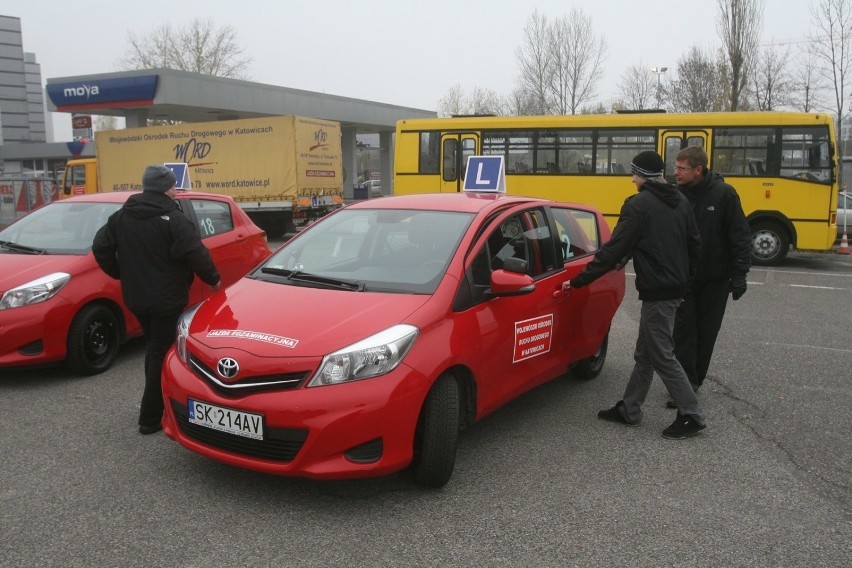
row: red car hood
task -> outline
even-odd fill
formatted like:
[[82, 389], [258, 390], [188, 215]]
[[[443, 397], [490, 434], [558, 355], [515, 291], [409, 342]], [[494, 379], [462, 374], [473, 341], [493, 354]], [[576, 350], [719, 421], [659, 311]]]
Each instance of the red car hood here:
[[290, 357], [321, 356], [347, 346], [403, 321], [430, 299], [431, 295], [398, 294], [343, 291], [283, 285], [244, 278], [231, 287], [204, 303], [194, 317], [190, 331], [193, 339], [211, 348], [236, 348], [261, 356], [285, 356]]
[[36, 279], [55, 272], [64, 272], [74, 275], [81, 272], [81, 267], [88, 267], [94, 264], [94, 259], [89, 255], [46, 255], [12, 254], [0, 253], [0, 293], [4, 292]]

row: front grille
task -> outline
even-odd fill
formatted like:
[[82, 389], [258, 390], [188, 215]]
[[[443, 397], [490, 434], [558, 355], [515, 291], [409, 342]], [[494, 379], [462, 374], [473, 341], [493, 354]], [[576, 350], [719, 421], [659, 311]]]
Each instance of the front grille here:
[[290, 462], [295, 458], [307, 438], [308, 430], [304, 429], [276, 428], [264, 427], [264, 440], [256, 440], [234, 435], [193, 424], [188, 421], [187, 406], [171, 399], [171, 405], [181, 431], [189, 437], [203, 444], [237, 454], [275, 461]]
[[292, 390], [300, 387], [308, 376], [310, 372], [301, 372], [254, 376], [244, 376], [234, 383], [224, 383], [217, 377], [216, 372], [191, 353], [189, 359], [189, 369], [218, 393], [229, 398], [241, 397], [254, 392], [285, 390]]

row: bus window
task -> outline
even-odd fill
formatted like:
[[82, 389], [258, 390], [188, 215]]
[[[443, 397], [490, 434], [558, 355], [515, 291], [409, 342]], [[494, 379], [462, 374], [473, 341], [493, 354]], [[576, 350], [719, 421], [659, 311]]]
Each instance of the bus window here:
[[420, 146], [418, 168], [418, 173], [425, 174], [437, 174], [439, 171], [439, 154], [440, 132], [434, 131], [420, 132]]
[[821, 127], [783, 127], [782, 132], [782, 144], [780, 160], [780, 176], [785, 177], [828, 183], [832, 181], [832, 173], [829, 141], [827, 128]]
[[598, 166], [593, 170], [599, 173], [626, 173], [614, 171], [613, 164], [629, 165], [634, 157], [639, 153], [647, 150], [656, 151], [656, 130], [648, 130], [623, 131], [615, 130], [602, 130], [598, 132], [595, 159]]
[[747, 127], [745, 128], [720, 128], [715, 131], [713, 154], [711, 161], [712, 169], [723, 175], [747, 176], [772, 175], [778, 175], [777, 171], [770, 171], [769, 164], [770, 149], [775, 147], [776, 129]]
[[443, 141], [443, 156], [442, 179], [445, 181], [455, 181], [459, 179], [457, 174], [458, 154], [458, 140], [452, 138], [448, 138]]

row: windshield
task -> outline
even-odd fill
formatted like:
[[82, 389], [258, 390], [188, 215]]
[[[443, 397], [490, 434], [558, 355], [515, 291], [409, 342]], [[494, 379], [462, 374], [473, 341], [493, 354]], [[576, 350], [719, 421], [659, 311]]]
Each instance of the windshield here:
[[[434, 211], [345, 209], [320, 222], [289, 242], [276, 253], [258, 270], [253, 273], [252, 277], [294, 285], [313, 285], [308, 281], [312, 276], [349, 283], [358, 291], [371, 291], [413, 293], [432, 293], [436, 289], [457, 246], [473, 218], [472, 214]], [[298, 278], [287, 278], [294, 271]]]
[[12, 252], [16, 247], [27, 247], [43, 251], [47, 254], [86, 254], [90, 251], [94, 236], [98, 229], [105, 224], [108, 217], [121, 207], [122, 203], [106, 203], [86, 202], [72, 203], [59, 201], [48, 205], [30, 213], [0, 232], [0, 241], [8, 244], [0, 248], [0, 254]]

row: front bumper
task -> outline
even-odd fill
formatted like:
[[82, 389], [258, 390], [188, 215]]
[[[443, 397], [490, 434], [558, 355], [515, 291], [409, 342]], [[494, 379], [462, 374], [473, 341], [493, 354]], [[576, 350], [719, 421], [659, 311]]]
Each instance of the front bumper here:
[[[236, 398], [222, 396], [188, 369], [171, 349], [164, 365], [163, 391], [166, 404], [164, 430], [167, 435], [191, 451], [231, 465], [267, 473], [325, 479], [379, 476], [401, 470], [411, 463], [415, 430], [422, 404], [430, 385], [422, 375], [402, 364], [387, 375], [346, 384], [255, 393]], [[190, 424], [186, 418], [188, 398], [264, 415], [264, 440], [258, 441]]]
[[12, 367], [48, 364], [65, 359], [67, 349], [66, 340], [69, 326], [74, 313], [74, 306], [60, 294], [45, 302], [3, 310], [0, 310], [0, 367]]

